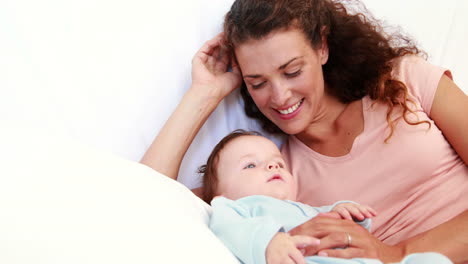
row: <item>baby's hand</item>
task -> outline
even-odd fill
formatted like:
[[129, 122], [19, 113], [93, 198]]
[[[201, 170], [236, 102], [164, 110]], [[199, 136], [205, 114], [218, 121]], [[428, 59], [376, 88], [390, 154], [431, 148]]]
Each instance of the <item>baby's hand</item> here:
[[266, 252], [266, 260], [268, 264], [287, 263], [306, 264], [303, 254], [304, 248], [310, 246], [319, 246], [320, 240], [309, 236], [304, 236], [300, 235], [292, 236], [287, 233], [282, 232], [278, 232], [272, 239], [268, 245]]
[[365, 218], [369, 218], [373, 217], [377, 215], [376, 211], [371, 208], [371, 207], [363, 205], [352, 203], [342, 203], [337, 205], [331, 210], [335, 212], [336, 212], [344, 219], [353, 220], [353, 218], [359, 221], [363, 221]]

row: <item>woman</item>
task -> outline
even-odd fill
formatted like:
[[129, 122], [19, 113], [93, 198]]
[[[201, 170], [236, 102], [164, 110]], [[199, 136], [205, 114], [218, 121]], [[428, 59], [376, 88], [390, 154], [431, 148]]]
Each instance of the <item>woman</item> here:
[[[444, 254], [457, 263], [468, 262], [468, 200], [463, 196], [468, 190], [468, 141], [464, 136], [468, 128], [468, 121], [462, 114], [468, 112], [468, 98], [451, 80], [450, 72], [427, 63], [420, 58], [418, 49], [402, 35], [386, 36], [372, 19], [361, 14], [351, 15], [341, 3], [328, 0], [237, 0], [225, 18], [224, 34], [207, 42], [193, 58], [192, 85], [143, 158], [142, 162], [176, 180], [182, 158], [199, 129], [222, 99], [243, 81], [242, 91], [248, 115], [260, 120], [266, 130], [288, 134], [289, 138], [282, 150], [293, 173], [298, 178], [300, 186], [298, 200], [305, 203], [328, 204], [335, 200], [348, 199], [372, 206], [379, 212], [371, 234], [352, 222], [328, 217], [317, 217], [295, 229], [291, 233], [310, 235], [321, 239], [319, 248], [310, 248], [307, 253], [347, 258], [358, 257], [378, 258], [385, 262], [400, 261], [403, 256], [413, 252], [436, 251]], [[228, 54], [235, 58], [231, 63]], [[232, 70], [227, 70], [230, 63]]]

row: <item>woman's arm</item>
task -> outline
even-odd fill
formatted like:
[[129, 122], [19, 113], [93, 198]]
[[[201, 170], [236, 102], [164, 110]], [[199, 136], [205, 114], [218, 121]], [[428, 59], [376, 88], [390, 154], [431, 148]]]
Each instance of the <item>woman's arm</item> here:
[[221, 49], [221, 44], [223, 37], [222, 33], [214, 38], [206, 42], [193, 58], [192, 63], [192, 84], [190, 88], [186, 93], [175, 110], [165, 124], [141, 160], [142, 163], [173, 179], [177, 178], [179, 169], [183, 158], [187, 150], [201, 127], [223, 98], [240, 85], [241, 79], [240, 72], [236, 65], [232, 65], [232, 71], [228, 71], [230, 59]]
[[397, 245], [402, 248], [406, 254], [425, 251], [432, 251], [439, 252], [447, 256], [455, 263], [468, 263], [468, 210], [467, 210], [454, 218], [432, 229], [400, 243]]
[[467, 135], [468, 127], [468, 97], [450, 78], [445, 75], [443, 75], [438, 85], [431, 109], [430, 116], [441, 130], [451, 145], [456, 151], [463, 161], [468, 165], [468, 139]]
[[[406, 255], [413, 253], [430, 251], [442, 253], [451, 259], [455, 263], [466, 263], [468, 260], [468, 230], [466, 227], [468, 224], [468, 211], [465, 212], [450, 220], [432, 229], [415, 236], [396, 245], [392, 246], [383, 243], [373, 236], [366, 230], [352, 221], [320, 216], [314, 218], [289, 232], [295, 235], [309, 235], [320, 239], [320, 244], [319, 248], [310, 248], [306, 255], [321, 254], [325, 254], [331, 257], [352, 258], [360, 257], [375, 258], [382, 260], [384, 262], [398, 262]], [[352, 238], [351, 245], [345, 249], [332, 249], [335, 248], [346, 248], [348, 241], [348, 233]]]
[[147, 165], [157, 171], [173, 179], [177, 179], [179, 169], [183, 158], [194, 138], [203, 124], [219, 103], [215, 98], [204, 97], [201, 93], [196, 92], [196, 87], [191, 87], [184, 96], [175, 110], [165, 124], [143, 157], [141, 163]]

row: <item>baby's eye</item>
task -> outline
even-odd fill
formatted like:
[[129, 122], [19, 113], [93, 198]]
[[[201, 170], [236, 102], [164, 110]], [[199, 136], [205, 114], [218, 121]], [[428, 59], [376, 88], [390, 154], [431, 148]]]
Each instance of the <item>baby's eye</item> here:
[[254, 165], [256, 164], [251, 163], [249, 164], [248, 165], [243, 168], [245, 169], [249, 169], [257, 167]]

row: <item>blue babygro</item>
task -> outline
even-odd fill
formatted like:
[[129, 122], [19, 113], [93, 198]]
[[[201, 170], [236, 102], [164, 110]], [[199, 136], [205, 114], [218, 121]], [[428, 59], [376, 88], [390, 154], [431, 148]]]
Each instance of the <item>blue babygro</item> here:
[[[266, 263], [265, 251], [270, 241], [277, 232], [286, 232], [316, 216], [320, 213], [329, 212], [338, 204], [351, 201], [340, 201], [330, 206], [314, 207], [297, 202], [286, 200], [281, 200], [267, 196], [257, 195], [242, 198], [235, 201], [222, 197], [215, 198], [211, 203], [213, 210], [210, 221], [210, 228], [242, 263], [249, 264], [262, 264]], [[361, 258], [349, 259], [334, 258], [330, 257], [309, 256], [305, 258], [307, 263], [312, 264], [329, 264], [333, 263], [340, 264], [356, 264], [360, 263], [367, 264], [381, 264], [381, 261], [374, 259], [365, 259]], [[439, 264], [452, 263], [445, 257], [436, 253], [424, 253], [422, 254], [412, 254], [405, 258], [401, 263], [407, 264], [426, 263], [441, 263]], [[370, 230], [371, 219], [367, 219], [358, 223], [365, 228]]]

